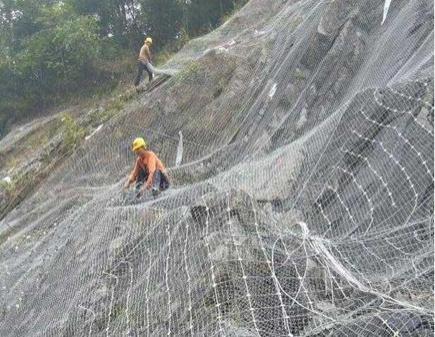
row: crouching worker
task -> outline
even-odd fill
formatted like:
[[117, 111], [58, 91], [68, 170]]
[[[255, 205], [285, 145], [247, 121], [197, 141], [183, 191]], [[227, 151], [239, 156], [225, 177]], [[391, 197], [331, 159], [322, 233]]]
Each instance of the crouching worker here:
[[132, 184], [136, 184], [137, 197], [140, 197], [145, 190], [152, 190], [153, 196], [157, 196], [160, 192], [169, 188], [169, 180], [164, 166], [160, 159], [156, 155], [155, 153], [147, 149], [147, 144], [143, 138], [136, 138], [132, 145], [132, 151], [138, 156], [133, 170], [130, 175], [124, 188], [129, 188]]

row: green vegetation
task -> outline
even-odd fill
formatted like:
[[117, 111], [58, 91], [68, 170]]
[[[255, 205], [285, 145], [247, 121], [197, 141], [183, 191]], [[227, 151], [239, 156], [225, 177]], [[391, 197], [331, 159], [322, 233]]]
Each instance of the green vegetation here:
[[55, 0], [1, 0], [0, 5], [0, 110], [0, 138], [4, 135], [7, 127], [10, 123], [44, 110], [56, 104], [79, 100], [98, 95], [102, 95], [115, 88], [123, 78], [131, 79], [137, 52], [143, 41], [144, 36], [151, 35], [154, 39], [153, 51], [155, 64], [164, 63], [191, 38], [205, 33], [216, 27], [237, 8], [244, 4], [247, 0]]
[[200, 70], [200, 64], [196, 61], [191, 61], [189, 64], [184, 67], [182, 71], [181, 71], [176, 75], [174, 79], [176, 82], [180, 82], [189, 81], [193, 83], [194, 83], [196, 79], [195, 75], [201, 73]]
[[70, 114], [64, 114], [61, 120], [64, 134], [64, 144], [66, 147], [67, 151], [72, 151], [79, 144], [86, 134], [86, 130], [80, 126], [78, 124]]
[[1, 190], [5, 191], [8, 195], [14, 190], [15, 182], [11, 181], [12, 182], [7, 182], [3, 180], [0, 180], [0, 190]]
[[16, 197], [23, 188], [32, 180], [28, 173], [21, 173], [20, 174], [13, 176], [11, 182], [0, 181], [0, 189], [5, 192], [8, 197], [11, 198]]
[[239, 10], [245, 5], [247, 1], [236, 1], [233, 3], [233, 7], [229, 10], [224, 12], [224, 13], [220, 18], [220, 23], [223, 24], [227, 21]]

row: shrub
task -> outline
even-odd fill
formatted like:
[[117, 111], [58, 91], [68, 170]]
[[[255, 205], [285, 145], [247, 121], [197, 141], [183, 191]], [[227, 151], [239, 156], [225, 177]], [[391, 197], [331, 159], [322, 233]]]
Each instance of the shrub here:
[[86, 132], [84, 128], [80, 127], [71, 115], [67, 114], [63, 114], [61, 119], [64, 136], [64, 140], [63, 142], [67, 152], [74, 150], [81, 141], [85, 136]]

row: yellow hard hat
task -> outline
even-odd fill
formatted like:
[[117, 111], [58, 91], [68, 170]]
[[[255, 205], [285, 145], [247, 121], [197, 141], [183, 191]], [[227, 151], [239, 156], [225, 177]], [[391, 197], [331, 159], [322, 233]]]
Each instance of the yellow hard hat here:
[[144, 148], [146, 148], [147, 145], [144, 139], [139, 137], [134, 140], [132, 144], [132, 151], [134, 151], [138, 150], [143, 147]]
[[152, 44], [153, 42], [152, 38], [151, 37], [147, 37], [145, 40], [145, 44], [146, 43]]

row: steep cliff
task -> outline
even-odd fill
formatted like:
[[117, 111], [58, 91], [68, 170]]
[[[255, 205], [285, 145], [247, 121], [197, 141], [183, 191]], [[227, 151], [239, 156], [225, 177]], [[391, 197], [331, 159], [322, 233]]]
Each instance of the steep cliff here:
[[[433, 2], [427, 0], [301, 1], [252, 0], [229, 21], [215, 31], [190, 43], [166, 64], [166, 70], [177, 74], [157, 87], [130, 100], [71, 155], [48, 172], [34, 193], [5, 215], [0, 224], [0, 336], [406, 336], [430, 336], [433, 329], [433, 113]], [[170, 169], [174, 186], [157, 199], [148, 196], [135, 200], [121, 188], [135, 158], [128, 147], [135, 136], [144, 136]]]

